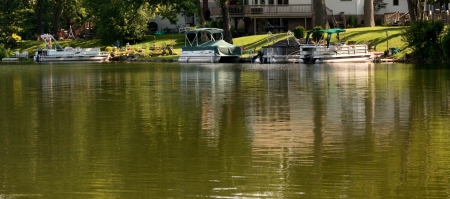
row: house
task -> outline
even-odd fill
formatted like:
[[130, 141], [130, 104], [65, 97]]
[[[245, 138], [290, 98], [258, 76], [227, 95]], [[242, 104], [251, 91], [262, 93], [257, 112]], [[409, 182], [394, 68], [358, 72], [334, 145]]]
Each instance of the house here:
[[[230, 17], [235, 24], [238, 21], [244, 21], [245, 25], [245, 33], [250, 34], [265, 34], [267, 28], [273, 27], [281, 29], [283, 27], [292, 30], [298, 26], [302, 26], [306, 29], [312, 29], [314, 24], [314, 9], [312, 0], [243, 0], [243, 5], [234, 5], [235, 0], [230, 2]], [[330, 22], [338, 23], [341, 26], [346, 26], [345, 19], [351, 15], [356, 17], [362, 21], [364, 12], [364, 0], [325, 0], [325, 4], [327, 8], [327, 14]], [[384, 18], [389, 20], [396, 13], [395, 17], [399, 17], [408, 12], [408, 6], [406, 1], [394, 0], [383, 0], [387, 4], [386, 8], [382, 9], [375, 13], [375, 17], [380, 19]], [[220, 19], [222, 14], [219, 6], [209, 6], [210, 14], [212, 19]]]
[[181, 14], [177, 14], [177, 16], [178, 20], [175, 22], [171, 21], [166, 18], [163, 19], [161, 16], [156, 16], [155, 19], [149, 20], [149, 24], [151, 27], [150, 29], [153, 31], [161, 31], [165, 29], [167, 30], [167, 29], [171, 32], [178, 32], [178, 28], [181, 27], [191, 26], [192, 27], [196, 25], [196, 16], [194, 15], [186, 15], [183, 13], [179, 13]]

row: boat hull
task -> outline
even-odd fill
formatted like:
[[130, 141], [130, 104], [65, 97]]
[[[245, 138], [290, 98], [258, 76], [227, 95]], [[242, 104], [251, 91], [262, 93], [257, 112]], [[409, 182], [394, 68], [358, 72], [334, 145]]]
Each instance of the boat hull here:
[[259, 58], [255, 60], [257, 60], [261, 63], [297, 63], [302, 62], [299, 55], [264, 55], [262, 58], [262, 62]]
[[263, 58], [262, 62], [260, 59], [260, 62], [265, 63], [296, 63], [300, 62], [299, 50], [298, 45], [290, 44], [292, 45], [290, 45], [283, 40], [274, 45], [266, 46], [262, 47]]
[[85, 48], [87, 49], [77, 48], [73, 49], [73, 48], [68, 47], [63, 50], [45, 49], [41, 49], [37, 51], [34, 57], [34, 62], [59, 62], [82, 61], [89, 61], [94, 62], [105, 61], [109, 61], [110, 55], [109, 53], [102, 53], [99, 48]]
[[110, 56], [107, 54], [105, 55], [94, 55], [88, 56], [90, 55], [84, 56], [48, 56], [38, 55], [34, 56], [34, 61], [37, 62], [62, 62], [81, 61], [87, 61], [96, 62], [109, 61]]
[[179, 59], [178, 60], [179, 63], [235, 63], [239, 62], [240, 56], [216, 55], [212, 52], [214, 51], [183, 51], [180, 55]]

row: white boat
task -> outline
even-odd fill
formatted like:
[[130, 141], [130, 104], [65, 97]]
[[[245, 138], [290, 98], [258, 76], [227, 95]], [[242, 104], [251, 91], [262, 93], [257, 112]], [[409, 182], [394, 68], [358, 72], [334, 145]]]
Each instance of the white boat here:
[[[306, 39], [306, 44], [300, 44], [300, 59], [305, 63], [322, 63], [345, 62], [368, 62], [373, 60], [373, 55], [369, 53], [367, 44], [349, 44], [341, 43], [339, 37], [339, 33], [345, 32], [345, 30], [338, 28], [333, 29], [313, 30], [308, 32]], [[327, 39], [323, 42], [319, 42], [316, 44], [309, 44], [310, 36], [314, 34], [321, 34], [323, 38], [324, 33], [327, 33]], [[338, 41], [334, 44], [330, 43], [331, 35], [336, 33]]]
[[[185, 46], [181, 48], [180, 56], [177, 62], [184, 63], [229, 63], [238, 62], [240, 58], [242, 50], [240, 46], [236, 46], [232, 44], [228, 43], [223, 40], [223, 30], [215, 28], [199, 28], [185, 31]], [[208, 41], [198, 43], [203, 38]]]
[[46, 48], [42, 49], [38, 49], [35, 54], [34, 59], [35, 62], [55, 62], [78, 61], [91, 61], [95, 62], [100, 61], [108, 61], [110, 57], [110, 53], [104, 53], [100, 51], [100, 48], [85, 48], [75, 47], [77, 48], [68, 47], [62, 48], [53, 36], [49, 34], [44, 34], [40, 37], [45, 43]]
[[[263, 46], [260, 52], [258, 52], [259, 59], [255, 59], [256, 62], [265, 63], [296, 63], [301, 62], [299, 55], [299, 46], [300, 44], [298, 39], [294, 36], [292, 32], [288, 30], [287, 32], [287, 36], [286, 40], [278, 41], [276, 37], [269, 31], [267, 39], [268, 44], [267, 46]], [[269, 43], [273, 42], [273, 44]]]

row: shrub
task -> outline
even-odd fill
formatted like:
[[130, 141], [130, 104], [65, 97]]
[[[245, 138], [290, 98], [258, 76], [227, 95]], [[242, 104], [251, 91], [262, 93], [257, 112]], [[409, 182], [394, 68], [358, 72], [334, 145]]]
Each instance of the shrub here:
[[376, 19], [375, 22], [376, 27], [377, 26], [381, 26], [383, 24], [383, 20], [381, 19]]
[[410, 26], [402, 31], [402, 39], [407, 45], [409, 47], [413, 49], [414, 58], [418, 60], [438, 60], [442, 58], [442, 52], [441, 45], [439, 41], [440, 36], [443, 30], [444, 26], [443, 22], [441, 20], [433, 21], [429, 21], [417, 20], [412, 22]]
[[210, 22], [211, 29], [212, 28], [222, 28], [223, 26], [222, 20], [214, 20]]
[[106, 48], [105, 46], [105, 51], [109, 52], [110, 54], [113, 50], [113, 47], [109, 46], [107, 46]]
[[21, 37], [15, 34], [10, 35], [12, 36], [6, 35], [5, 33], [1, 33], [3, 34], [0, 34], [0, 43], [2, 43], [4, 44], [6, 48], [10, 48], [18, 45], [18, 42], [21, 41]]
[[9, 57], [11, 53], [10, 49], [4, 47], [4, 45], [0, 43], [0, 58], [2, 58]]
[[21, 41], [21, 37], [14, 33], [13, 33], [11, 38], [13, 38], [11, 39], [15, 42], [20, 42]]
[[348, 27], [353, 28], [358, 26], [358, 21], [357, 17], [353, 16], [354, 15], [349, 15], [348, 18], [347, 23]]
[[294, 32], [294, 36], [297, 38], [304, 38], [306, 33], [306, 32], [303, 26], [298, 26], [292, 31]]
[[444, 32], [446, 32], [442, 39], [442, 43], [441, 45], [445, 55], [447, 59], [450, 58], [450, 27], [447, 27], [446, 31]]

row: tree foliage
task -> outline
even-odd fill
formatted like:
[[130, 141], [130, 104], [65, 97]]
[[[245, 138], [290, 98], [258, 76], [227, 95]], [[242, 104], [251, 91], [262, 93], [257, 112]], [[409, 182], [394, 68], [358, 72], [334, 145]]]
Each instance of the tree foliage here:
[[94, 25], [97, 37], [106, 44], [116, 40], [128, 40], [141, 38], [147, 30], [147, 22], [157, 14], [172, 21], [180, 21], [177, 17], [177, 13], [192, 14], [197, 13], [199, 2], [198, 0], [107, 0], [103, 1], [85, 0], [3, 0], [0, 4], [0, 36], [4, 39], [0, 39], [5, 45], [8, 36], [9, 37], [14, 33], [21, 35], [24, 39], [30, 39], [43, 33], [56, 34], [58, 30], [78, 27], [83, 26], [86, 22], [90, 22]]
[[373, 0], [373, 6], [374, 12], [378, 12], [380, 10], [384, 8], [386, 8], [387, 5], [388, 4], [383, 1], [385, 0]]
[[85, 5], [88, 10], [90, 18], [87, 20], [94, 22], [95, 26], [96, 34], [103, 44], [111, 44], [117, 40], [125, 40], [138, 39], [142, 38], [147, 30], [147, 23], [150, 17], [149, 11], [150, 7], [148, 3], [142, 3], [138, 1], [116, 1], [113, 0], [109, 1], [104, 1], [103, 3], [99, 4], [93, 1], [86, 1]]
[[404, 42], [406, 42], [407, 46], [413, 49], [415, 59], [420, 60], [438, 60], [442, 58], [442, 51], [440, 41], [440, 37], [444, 27], [442, 20], [432, 21], [417, 20], [412, 22], [410, 26], [403, 31], [402, 32], [402, 38]]
[[0, 43], [0, 59], [3, 58], [7, 57], [11, 54], [10, 49], [6, 48], [5, 48], [4, 44]]
[[442, 43], [441, 45], [445, 55], [448, 58], [450, 58], [450, 28], [448, 25], [445, 32], [445, 33], [442, 39]]
[[[29, 16], [34, 12], [30, 7], [29, 1], [13, 0], [4, 0], [0, 5], [0, 37], [6, 37], [10, 36], [15, 33], [18, 34], [24, 33], [26, 31], [30, 28], [30, 20], [34, 18]], [[6, 39], [1, 39], [4, 40]]]

